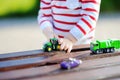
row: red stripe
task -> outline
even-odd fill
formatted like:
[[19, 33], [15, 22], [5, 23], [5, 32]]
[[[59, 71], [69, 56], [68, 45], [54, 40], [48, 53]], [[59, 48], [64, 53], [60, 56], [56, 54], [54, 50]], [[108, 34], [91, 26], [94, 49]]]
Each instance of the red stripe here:
[[92, 28], [91, 24], [86, 20], [83, 18], [81, 18], [82, 21], [87, 24], [90, 29]]
[[59, 28], [58, 28], [54, 26], [54, 29], [64, 32], [69, 32], [71, 30], [67, 30]]
[[49, 14], [43, 14], [43, 17], [51, 17], [53, 15]]
[[92, 3], [90, 2], [97, 4], [99, 3], [95, 0], [79, 0], [83, 3]]
[[44, 20], [39, 23], [41, 25], [43, 22], [48, 21], [50, 20]]
[[67, 9], [69, 9], [65, 6], [61, 6], [53, 5], [52, 7], [58, 8]]
[[96, 21], [96, 18], [90, 15], [89, 16], [92, 20]]
[[58, 35], [59, 38], [64, 38], [64, 36]]
[[46, 2], [43, 0], [41, 0], [41, 2], [47, 5], [52, 4], [50, 2]]
[[59, 23], [71, 25], [75, 25], [77, 23], [75, 22], [67, 22], [54, 19], [54, 21], [58, 22]]
[[42, 7], [39, 9], [51, 9], [51, 6], [47, 7]]
[[97, 10], [90, 8], [85, 8], [84, 10], [88, 11], [92, 11], [97, 12]]
[[81, 32], [82, 30], [82, 32], [85, 36], [86, 32], [85, 31], [80, 25], [76, 24], [76, 26]]
[[71, 17], [79, 17], [83, 15], [79, 14], [60, 14], [52, 12], [53, 15], [58, 15]]

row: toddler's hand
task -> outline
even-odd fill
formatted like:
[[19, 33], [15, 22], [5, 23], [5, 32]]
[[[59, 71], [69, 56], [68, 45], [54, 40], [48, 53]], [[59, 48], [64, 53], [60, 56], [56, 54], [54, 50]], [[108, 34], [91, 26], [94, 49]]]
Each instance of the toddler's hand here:
[[59, 38], [58, 41], [60, 45], [61, 43], [61, 48], [59, 49], [64, 50], [66, 51], [67, 49], [67, 53], [70, 53], [72, 49], [73, 45], [73, 42], [68, 39], [64, 38]]

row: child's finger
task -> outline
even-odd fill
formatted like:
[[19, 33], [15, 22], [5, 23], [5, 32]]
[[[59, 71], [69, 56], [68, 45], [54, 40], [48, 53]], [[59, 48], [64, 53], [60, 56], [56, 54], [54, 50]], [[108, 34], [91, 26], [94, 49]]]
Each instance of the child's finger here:
[[68, 48], [67, 53], [70, 53], [72, 49], [72, 46], [68, 46], [70, 47]]
[[60, 48], [62, 51], [65, 47], [65, 43], [62, 43]]
[[69, 47], [69, 45], [66, 44], [64, 48], [65, 52]]

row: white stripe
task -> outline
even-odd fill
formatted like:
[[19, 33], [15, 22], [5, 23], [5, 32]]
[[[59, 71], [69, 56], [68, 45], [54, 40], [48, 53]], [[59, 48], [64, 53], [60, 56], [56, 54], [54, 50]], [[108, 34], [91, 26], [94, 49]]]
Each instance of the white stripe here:
[[53, 0], [51, 3], [51, 5], [61, 6], [65, 6], [65, 2], [67, 1], [55, 1]]
[[101, 2], [101, 0], [96, 0], [99, 5]]
[[53, 24], [58, 28], [64, 29], [67, 30], [71, 30], [69, 29], [73, 28], [74, 25], [69, 25], [60, 23], [53, 21]]
[[99, 5], [94, 3], [83, 3], [82, 6], [83, 9], [89, 8], [94, 9], [97, 11], [99, 11]]
[[57, 8], [53, 7], [52, 9], [54, 13], [64, 14], [62, 13], [67, 14], [79, 14], [80, 12], [79, 8], [78, 10], [76, 10], [64, 9]]
[[42, 30], [46, 28], [47, 27], [53, 27], [51, 23], [48, 21], [43, 22], [40, 26], [40, 27]]
[[52, 5], [48, 5], [41, 2], [40, 7], [50, 7]]
[[42, 9], [39, 11], [39, 14], [43, 13], [44, 14], [51, 14], [51, 9], [44, 9], [46, 10]]
[[61, 21], [70, 22], [78, 22], [80, 19], [80, 17], [75, 17], [63, 16], [57, 15], [53, 15], [54, 19]]
[[[67, 6], [66, 7], [71, 4], [66, 4], [66, 1], [55, 1], [53, 0], [51, 3], [51, 5], [54, 5], [63, 7]], [[81, 2], [79, 2], [80, 6], [77, 7], [81, 7]]]
[[38, 22], [40, 23], [45, 20], [48, 20], [52, 22], [52, 18], [50, 17], [46, 17], [48, 18], [44, 17], [38, 16]]
[[60, 35], [66, 37], [69, 32], [64, 32], [54, 29], [55, 34]]

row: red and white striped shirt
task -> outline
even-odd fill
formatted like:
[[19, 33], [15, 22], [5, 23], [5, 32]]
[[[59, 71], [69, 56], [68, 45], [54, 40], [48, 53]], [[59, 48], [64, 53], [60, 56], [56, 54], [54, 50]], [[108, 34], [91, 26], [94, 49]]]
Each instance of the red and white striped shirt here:
[[41, 29], [45, 28], [45, 27], [49, 26], [53, 27], [55, 33], [60, 36], [62, 37], [66, 37], [67, 36], [66, 33], [70, 33], [78, 40], [82, 39], [85, 36], [86, 39], [91, 37], [95, 34], [87, 35], [90, 33], [94, 31], [98, 17], [99, 13], [100, 5], [101, 0], [41, 0], [40, 8], [38, 17], [38, 21]]

